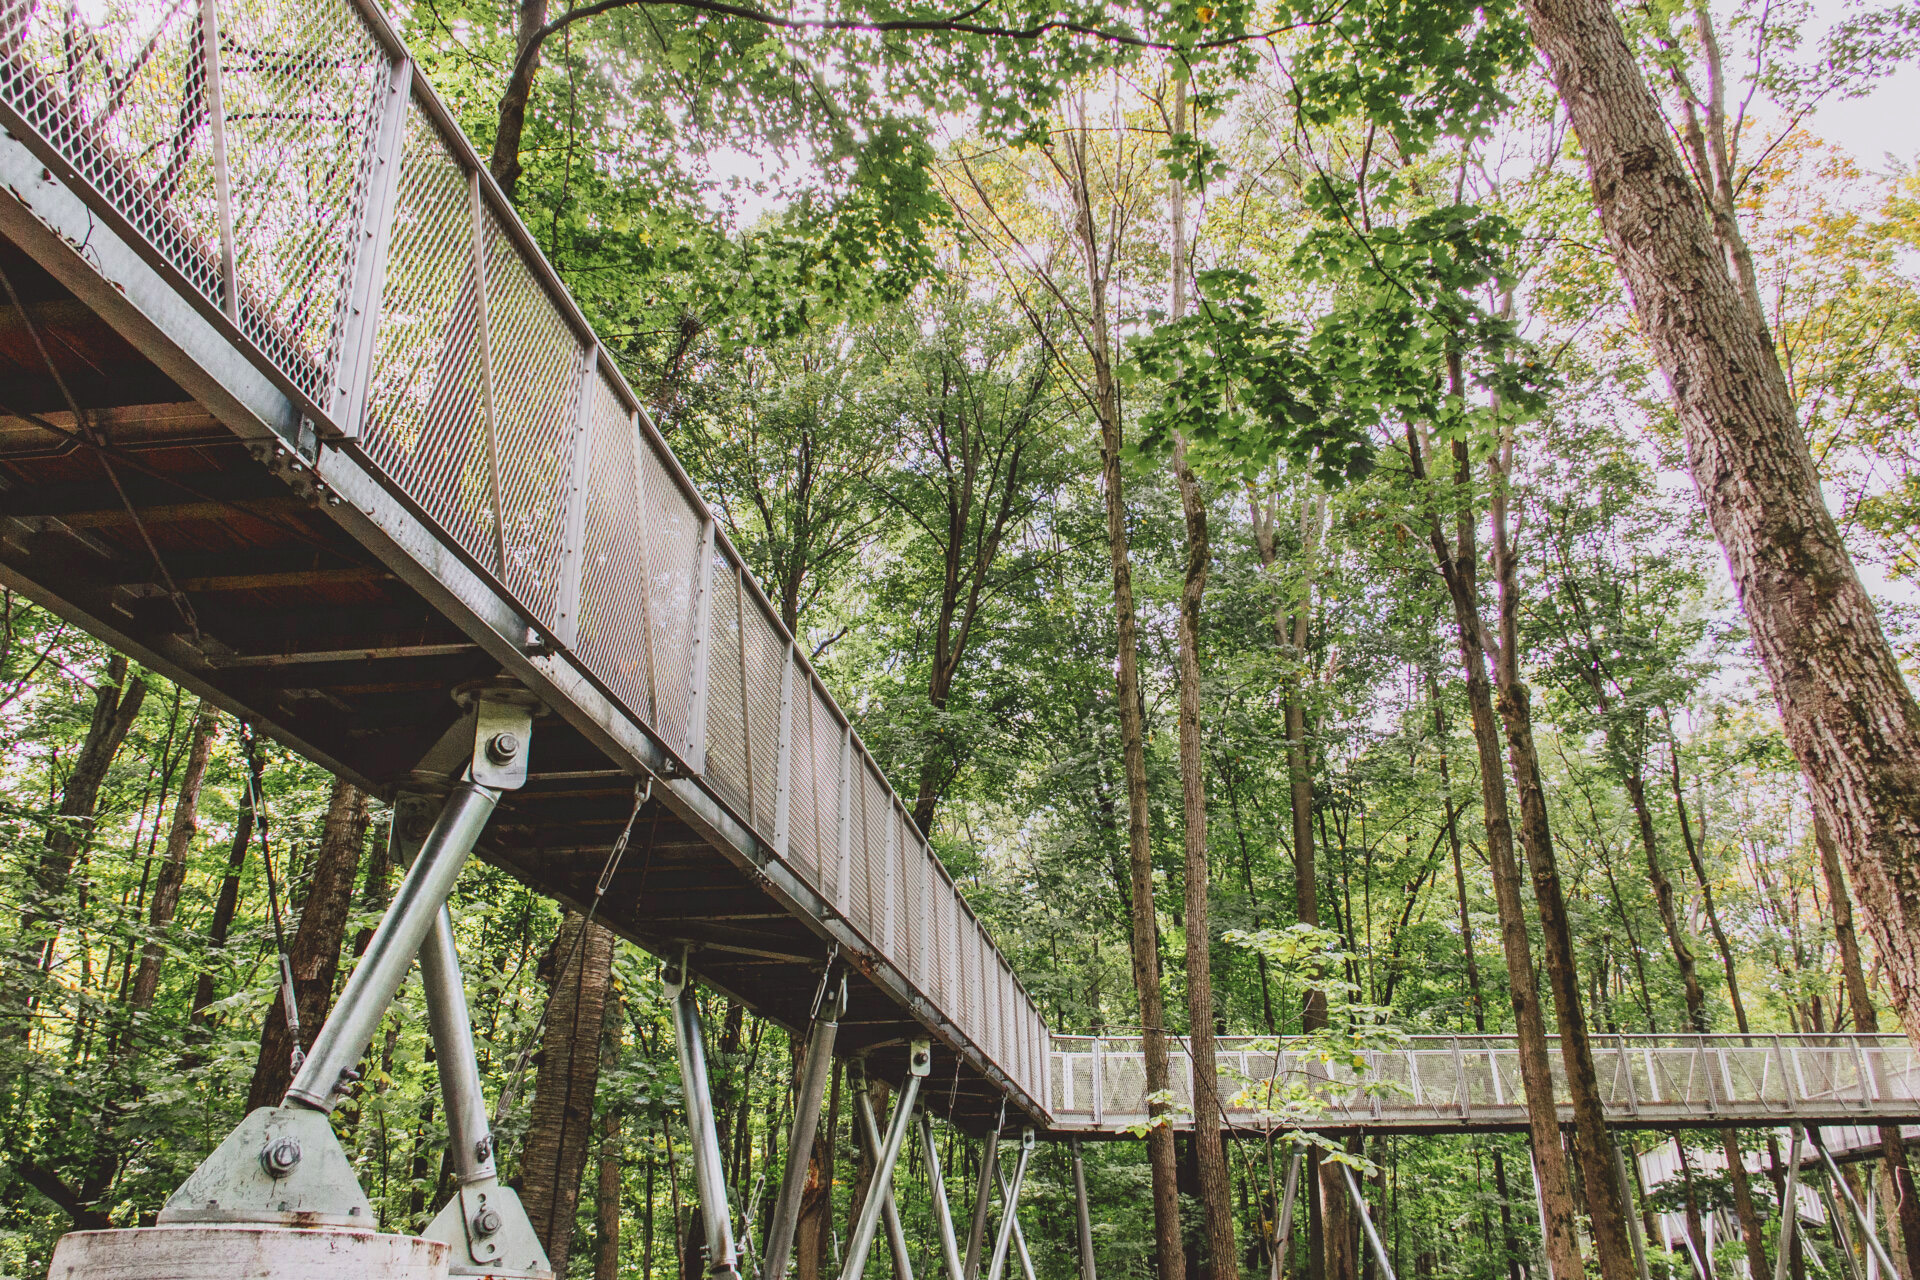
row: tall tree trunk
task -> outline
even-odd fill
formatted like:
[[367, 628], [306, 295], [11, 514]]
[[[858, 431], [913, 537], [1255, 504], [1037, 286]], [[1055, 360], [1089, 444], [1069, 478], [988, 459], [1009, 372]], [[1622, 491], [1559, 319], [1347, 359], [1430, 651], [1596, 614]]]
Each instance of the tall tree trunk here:
[[204, 963], [198, 978], [190, 1014], [190, 1025], [204, 1027], [217, 992], [211, 962], [224, 951], [237, 910], [246, 854], [251, 845], [254, 822], [253, 795], [258, 794], [263, 781], [261, 763], [256, 754], [250, 763], [251, 786], [242, 785], [236, 816], [235, 828], [229, 847], [229, 854], [206, 937]]
[[619, 1280], [620, 1241], [623, 1201], [623, 1168], [624, 1146], [621, 1135], [621, 1117], [617, 1109], [608, 1113], [600, 1146], [596, 1204], [596, 1243], [593, 1280]]
[[[1452, 605], [1476, 750], [1490, 868], [1500, 923], [1537, 1184], [1544, 1208], [1546, 1261], [1557, 1277], [1581, 1277], [1585, 1272], [1574, 1230], [1574, 1208], [1546, 1042], [1544, 1018], [1534, 977], [1520, 869], [1515, 857], [1505, 773], [1493, 700], [1478, 589], [1478, 555], [1472, 506], [1464, 503], [1456, 523], [1455, 546], [1449, 542], [1436, 510], [1429, 510], [1428, 538]], [[1429, 473], [1418, 432], [1408, 429], [1409, 456], [1415, 480], [1425, 483]], [[1463, 443], [1455, 446], [1455, 486], [1470, 487], [1467, 452]]]
[[[369, 818], [369, 797], [351, 783], [335, 778], [312, 874], [289, 951], [303, 1052], [311, 1047], [330, 1009]], [[291, 1082], [292, 1042], [281, 993], [267, 1012], [247, 1109], [278, 1105]]]
[[602, 1035], [610, 992], [615, 939], [610, 930], [569, 909], [543, 964], [550, 987], [548, 1017], [537, 1056], [536, 1082], [520, 1164], [521, 1198], [557, 1276], [565, 1274], [584, 1169], [592, 1143], [592, 1116], [602, 1054]]
[[[835, 1153], [835, 1136], [838, 1132], [841, 1106], [842, 1070], [841, 1059], [833, 1060], [826, 1114], [816, 1134], [798, 1213], [795, 1250], [798, 1280], [820, 1280], [826, 1267], [828, 1239], [832, 1224]], [[797, 1043], [794, 1047], [794, 1079], [798, 1081], [804, 1054], [804, 1047]]]
[[[1867, 979], [1853, 919], [1851, 898], [1834, 840], [1823, 820], [1815, 816], [1815, 834], [1828, 893], [1829, 911], [1855, 1028], [1866, 1033], [1880, 1030]], [[1906, 1258], [1908, 1280], [1920, 1277], [1920, 1204], [1901, 1127], [1897, 1125], [1880, 1126], [1884, 1171], [1893, 1191], [1901, 1238]]]
[[172, 924], [186, 876], [187, 856], [197, 829], [198, 802], [211, 749], [219, 727], [218, 712], [203, 700], [196, 710], [183, 776], [175, 800], [162, 864], [149, 904], [149, 936], [144, 945], [129, 997], [129, 1007], [137, 1013], [150, 1007], [156, 994], [164, 948], [162, 938]]
[[1920, 1043], [1920, 775], [1920, 713], [1829, 511], [1773, 345], [1732, 276], [1697, 192], [1608, 0], [1522, 0], [1532, 31], [1586, 154], [1596, 206], [1656, 358], [1667, 378], [1684, 432], [1689, 466], [1740, 595], [1755, 646], [1778, 698], [1784, 732], [1807, 775], [1816, 810], [1834, 832], [1873, 933], [1909, 1037]]
[[[1222, 1110], [1215, 1045], [1214, 1002], [1211, 972], [1210, 884], [1204, 744], [1200, 722], [1201, 685], [1200, 642], [1203, 603], [1210, 565], [1208, 513], [1196, 474], [1188, 464], [1184, 439], [1175, 439], [1173, 467], [1182, 507], [1187, 543], [1179, 612], [1178, 745], [1184, 828], [1185, 956], [1194, 1119], [1193, 1142], [1197, 1188], [1205, 1220], [1207, 1274], [1214, 1280], [1240, 1280], [1231, 1201], [1231, 1183], [1220, 1125]], [[1170, 316], [1176, 322], [1185, 314], [1187, 237], [1184, 184], [1177, 178], [1171, 183]], [[1177, 136], [1187, 133], [1187, 89], [1184, 80], [1175, 80], [1172, 131]]]
[[520, 155], [529, 103], [541, 60], [542, 30], [548, 16], [548, 0], [517, 0], [516, 59], [497, 107], [495, 140], [489, 158], [489, 171], [509, 200], [517, 198], [517, 183], [523, 171]]
[[[1107, 297], [1111, 257], [1103, 256], [1092, 206], [1087, 130], [1083, 124], [1067, 138], [1076, 235], [1085, 266], [1089, 296], [1089, 351], [1093, 367], [1094, 407], [1101, 435], [1101, 461], [1116, 623], [1116, 692], [1128, 810], [1132, 974], [1139, 1004], [1146, 1088], [1150, 1095], [1166, 1096], [1170, 1081], [1153, 880], [1142, 702], [1137, 653], [1137, 614], [1133, 592], [1122, 465], [1124, 445]], [[1146, 1139], [1151, 1170], [1158, 1280], [1185, 1280], [1173, 1132], [1163, 1121], [1165, 1102], [1150, 1103], [1151, 1126]]]
[[[1430, 671], [1425, 673], [1440, 751], [1437, 765], [1443, 792], [1443, 817], [1452, 860], [1465, 969], [1476, 1031], [1483, 1035], [1487, 1032], [1486, 1010], [1469, 909], [1461, 839], [1458, 829], [1458, 816], [1452, 795], [1449, 756], [1446, 745], [1450, 730], [1436, 679]], [[1514, 1230], [1504, 1155], [1497, 1146], [1491, 1152], [1499, 1209], [1505, 1264], [1509, 1280], [1522, 1280], [1524, 1256]]]
[[[60, 802], [48, 827], [35, 871], [36, 901], [24, 912], [23, 934], [32, 938], [47, 922], [51, 899], [65, 889], [78, 852], [89, 840], [101, 788], [116, 755], [137, 718], [147, 692], [145, 681], [131, 675], [128, 658], [115, 652], [95, 690], [95, 703], [89, 727], [62, 788]], [[57, 925], [38, 941], [40, 968], [50, 969], [58, 930]]]
[[1509, 433], [1500, 449], [1489, 502], [1500, 633], [1496, 673], [1499, 712], [1507, 736], [1508, 754], [1520, 803], [1521, 835], [1539, 916], [1546, 971], [1553, 996], [1564, 1071], [1573, 1111], [1576, 1155], [1580, 1163], [1594, 1249], [1604, 1280], [1634, 1280], [1635, 1269], [1623, 1190], [1617, 1175], [1612, 1139], [1605, 1122], [1604, 1103], [1590, 1045], [1566, 907], [1550, 828], [1545, 791], [1532, 732], [1530, 690], [1519, 674], [1517, 550], [1508, 530], [1508, 479], [1511, 475], [1512, 437]]

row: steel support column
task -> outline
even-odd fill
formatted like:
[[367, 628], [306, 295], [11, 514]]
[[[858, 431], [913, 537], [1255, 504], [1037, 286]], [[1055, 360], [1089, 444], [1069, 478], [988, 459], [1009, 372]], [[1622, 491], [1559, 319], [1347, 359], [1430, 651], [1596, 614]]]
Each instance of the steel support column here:
[[1302, 1148], [1296, 1145], [1290, 1158], [1280, 1204], [1278, 1208], [1273, 1244], [1273, 1257], [1269, 1280], [1280, 1280], [1283, 1261], [1290, 1245], [1294, 1207], [1304, 1155]]
[[898, 1099], [884, 1145], [877, 1151], [870, 1191], [850, 1234], [841, 1280], [860, 1280], [880, 1219], [883, 1205], [888, 1202], [892, 1176], [910, 1123], [920, 1087], [930, 1068], [930, 1042], [916, 1039], [910, 1046], [908, 1077]]
[[1618, 1141], [1614, 1140], [1612, 1144], [1616, 1180], [1619, 1186], [1622, 1203], [1626, 1208], [1630, 1237], [1637, 1274], [1641, 1280], [1651, 1280], [1649, 1263], [1646, 1252], [1643, 1225], [1639, 1214], [1635, 1212], [1631, 1181]]
[[1350, 1198], [1360, 1219], [1367, 1239], [1372, 1249], [1385, 1280], [1396, 1280], [1389, 1257], [1362, 1195], [1351, 1166], [1343, 1163], [1341, 1167]]
[[1838, 1186], [1861, 1232], [1881, 1270], [1891, 1277], [1896, 1277], [1900, 1274], [1867, 1215], [1862, 1208], [1851, 1187], [1842, 1176], [1838, 1167], [1816, 1132], [1810, 1133], [1811, 1140], [1827, 1169], [1834, 1184]]
[[[1023, 1228], [1017, 1216], [1009, 1212], [1007, 1221], [1011, 1223], [1014, 1250], [1020, 1261], [1023, 1280], [1036, 1280], [1030, 1253], [1027, 1246]], [[1010, 1203], [1009, 1185], [1003, 1172], [996, 1176], [1000, 1186], [1003, 1206]]]
[[1034, 1145], [1034, 1134], [1032, 1128], [1022, 1130], [1020, 1152], [1010, 1186], [1006, 1192], [1003, 1204], [1003, 1217], [998, 1230], [988, 1273], [988, 1280], [1001, 1280], [1017, 1220], [1016, 1215], [1026, 1172]]
[[[875, 1184], [868, 1194], [880, 1196], [882, 1220], [887, 1234], [897, 1276], [901, 1280], [914, 1280], [911, 1259], [890, 1181], [886, 1185]], [[863, 1146], [878, 1165], [882, 1145], [880, 1129], [868, 1089], [862, 1088], [855, 1092], [855, 1109]]]
[[739, 1276], [720, 1143], [712, 1104], [703, 1029], [686, 951], [667, 968], [664, 984], [672, 1001], [675, 1041], [682, 1081], [696, 1189], [706, 1235], [709, 1275], [726, 1280]]
[[996, 1129], [983, 1142], [979, 1175], [968, 1242], [964, 1258], [964, 1280], [977, 1280], [990, 1212], [998, 1158], [999, 1128], [996, 1122]]
[[823, 1100], [830, 1074], [839, 1018], [845, 1009], [846, 983], [831, 963], [823, 977], [820, 999], [810, 1027], [795, 1103], [795, 1111], [783, 1180], [768, 1233], [762, 1280], [783, 1280], [794, 1241]]
[[1803, 1134], [1802, 1127], [1796, 1124], [1790, 1127], [1789, 1157], [1784, 1193], [1780, 1210], [1781, 1218], [1778, 1236], [1774, 1280], [1788, 1280], [1790, 1272], [1790, 1260], [1797, 1233], [1798, 1184]]
[[1082, 1280], [1098, 1280], [1093, 1246], [1089, 1202], [1081, 1139], [1075, 1135], [1070, 1141]]

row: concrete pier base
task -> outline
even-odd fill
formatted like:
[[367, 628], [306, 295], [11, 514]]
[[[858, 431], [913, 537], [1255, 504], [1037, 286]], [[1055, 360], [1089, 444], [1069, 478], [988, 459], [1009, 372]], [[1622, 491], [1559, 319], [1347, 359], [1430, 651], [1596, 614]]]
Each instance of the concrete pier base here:
[[329, 1226], [307, 1228], [240, 1224], [183, 1224], [131, 1229], [73, 1232], [59, 1239], [49, 1271], [49, 1280], [447, 1280], [450, 1252], [448, 1244], [416, 1237]]

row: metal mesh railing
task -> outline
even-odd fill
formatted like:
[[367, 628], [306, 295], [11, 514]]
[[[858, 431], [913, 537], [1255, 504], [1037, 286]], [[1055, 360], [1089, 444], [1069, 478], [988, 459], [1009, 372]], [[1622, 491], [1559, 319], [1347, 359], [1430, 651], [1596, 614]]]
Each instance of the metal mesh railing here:
[[[1619, 1123], [1753, 1122], [1853, 1116], [1920, 1119], [1920, 1060], [1904, 1037], [1874, 1035], [1748, 1035], [1592, 1036], [1593, 1053], [1608, 1117]], [[1294, 1125], [1314, 1127], [1444, 1128], [1523, 1125], [1527, 1114], [1516, 1041], [1508, 1036], [1415, 1036], [1394, 1047], [1333, 1054], [1298, 1039], [1226, 1037], [1216, 1044], [1224, 1116], [1214, 1121], [1258, 1129]], [[1047, 1075], [1054, 1123], [1067, 1128], [1121, 1131], [1148, 1119], [1145, 1061], [1138, 1038], [1053, 1036]], [[1177, 1042], [1169, 1046], [1174, 1125], [1194, 1124], [1190, 1055]], [[1558, 1101], [1568, 1104], [1557, 1037], [1549, 1037], [1549, 1060]]]
[[289, 393], [321, 437], [352, 449], [609, 696], [662, 743], [1008, 1079], [1044, 1107], [1047, 1027], [763, 596], [575, 307], [379, 11], [351, 0], [0, 0], [0, 117]]

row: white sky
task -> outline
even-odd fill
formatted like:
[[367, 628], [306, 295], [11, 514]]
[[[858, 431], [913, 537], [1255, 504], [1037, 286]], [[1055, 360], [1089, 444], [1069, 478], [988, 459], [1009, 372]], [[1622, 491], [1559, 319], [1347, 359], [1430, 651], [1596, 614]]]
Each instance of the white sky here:
[[[1873, 93], [1865, 97], [1826, 104], [1812, 118], [1813, 131], [1851, 151], [1866, 169], [1884, 171], [1886, 155], [1908, 164], [1920, 159], [1920, 63], [1909, 63], [1882, 81]], [[1848, 6], [1834, 0], [1815, 0], [1815, 11], [1825, 18], [1837, 18]]]

